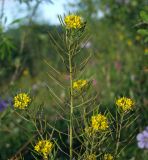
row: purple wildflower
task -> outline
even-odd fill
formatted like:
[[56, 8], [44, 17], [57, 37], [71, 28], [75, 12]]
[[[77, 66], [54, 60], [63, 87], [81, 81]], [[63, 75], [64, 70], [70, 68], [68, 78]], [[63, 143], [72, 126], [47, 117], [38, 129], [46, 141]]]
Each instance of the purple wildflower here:
[[114, 64], [115, 68], [117, 71], [121, 71], [122, 67], [122, 65], [120, 61], [115, 61]]
[[137, 135], [138, 147], [142, 149], [148, 149], [148, 127], [146, 127], [146, 129]]
[[7, 102], [5, 100], [1, 100], [0, 103], [0, 112], [4, 110], [6, 107], [7, 109]]
[[0, 98], [0, 112], [1, 112], [6, 109], [9, 105], [12, 105], [12, 100], [11, 99], [5, 100], [4, 100]]
[[95, 87], [97, 84], [97, 80], [95, 79], [93, 79], [93, 86]]

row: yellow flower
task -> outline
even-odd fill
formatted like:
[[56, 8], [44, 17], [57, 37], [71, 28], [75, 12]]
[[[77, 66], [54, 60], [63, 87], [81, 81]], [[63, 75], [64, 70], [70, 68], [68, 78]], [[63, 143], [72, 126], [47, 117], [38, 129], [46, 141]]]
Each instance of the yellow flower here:
[[75, 15], [71, 14], [73, 15], [69, 15], [64, 18], [64, 22], [65, 22], [67, 28], [70, 29], [77, 29], [82, 28], [83, 24], [83, 21], [81, 17], [76, 15]]
[[53, 143], [49, 140], [42, 140], [38, 141], [34, 147], [35, 152], [36, 151], [46, 159], [48, 158], [48, 156], [51, 152], [53, 147]]
[[27, 106], [28, 108], [28, 106], [31, 101], [31, 98], [27, 95], [29, 94], [24, 93], [21, 93], [17, 94], [14, 98], [14, 108], [25, 109]]
[[120, 106], [122, 110], [125, 111], [131, 110], [134, 106], [134, 101], [131, 99], [126, 97], [122, 97], [116, 100], [116, 104], [119, 108]]
[[29, 75], [29, 70], [27, 69], [26, 68], [23, 72], [24, 77], [25, 76]]
[[94, 131], [101, 131], [105, 130], [109, 127], [107, 119], [107, 117], [103, 115], [99, 114], [98, 115], [92, 116], [91, 120], [92, 124], [91, 124]]
[[131, 44], [133, 44], [131, 40], [129, 40], [128, 39], [127, 44], [129, 47], [133, 45]]
[[73, 89], [77, 90], [81, 90], [83, 88], [87, 85], [87, 80], [80, 80], [73, 82]]
[[86, 160], [96, 160], [96, 155], [94, 154], [89, 154], [91, 155], [87, 155], [85, 159]]
[[141, 38], [138, 34], [135, 38], [138, 42]]
[[105, 154], [104, 156], [104, 160], [113, 160], [113, 156], [110, 154]]
[[148, 48], [145, 48], [144, 51], [145, 54], [148, 54]]

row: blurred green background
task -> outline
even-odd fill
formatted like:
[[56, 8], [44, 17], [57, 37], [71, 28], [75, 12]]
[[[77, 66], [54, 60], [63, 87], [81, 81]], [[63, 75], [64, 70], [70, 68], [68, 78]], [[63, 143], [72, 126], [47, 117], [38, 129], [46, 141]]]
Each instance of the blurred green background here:
[[[60, 70], [66, 81], [68, 77], [64, 67], [52, 45], [48, 33], [52, 33], [60, 44], [56, 31], [62, 35], [60, 24], [57, 21], [56, 14], [66, 14], [74, 11], [81, 15], [87, 22], [87, 28], [90, 38], [81, 51], [86, 54], [92, 53], [92, 57], [85, 70], [84, 77], [88, 78], [93, 77], [95, 89], [99, 95], [98, 101], [105, 106], [109, 107], [113, 105], [116, 98], [125, 95], [134, 98], [136, 105], [138, 118], [134, 126], [137, 130], [136, 133], [138, 133], [148, 125], [148, 100], [146, 96], [148, 95], [148, 64], [148, 30], [148, 0], [67, 0], [58, 1], [42, 0], [11, 0], [12, 8], [7, 0], [1, 0], [0, 3], [0, 160], [12, 159], [14, 155], [22, 153], [25, 158], [31, 159], [27, 146], [32, 147], [29, 143], [32, 136], [32, 126], [17, 116], [5, 103], [12, 107], [11, 102], [14, 95], [21, 90], [22, 91], [30, 92], [34, 98], [32, 105], [37, 106], [44, 104], [45, 109], [49, 116], [49, 120], [56, 120], [56, 114], [52, 109], [55, 105], [46, 86], [46, 83], [56, 90], [61, 98], [65, 98], [65, 93], [49, 78], [48, 74], [49, 68], [45, 61]], [[137, 148], [136, 135], [134, 140], [121, 155], [121, 160], [148, 160], [147, 151]], [[11, 15], [13, 11], [17, 10], [15, 18]], [[7, 14], [11, 9], [11, 13]], [[124, 133], [128, 135], [130, 133]]]

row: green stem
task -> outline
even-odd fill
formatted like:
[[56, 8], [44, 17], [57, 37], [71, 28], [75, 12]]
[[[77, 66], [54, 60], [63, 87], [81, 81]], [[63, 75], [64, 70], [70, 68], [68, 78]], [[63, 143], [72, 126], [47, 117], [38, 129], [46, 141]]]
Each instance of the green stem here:
[[120, 139], [122, 126], [124, 114], [123, 112], [121, 115], [121, 121], [120, 121], [118, 133], [116, 147], [115, 152], [115, 156], [117, 159], [117, 155], [120, 143]]
[[93, 154], [94, 142], [94, 134], [93, 136], [91, 146], [91, 154]]
[[73, 146], [73, 132], [72, 128], [73, 124], [73, 74], [72, 67], [72, 63], [71, 59], [72, 61], [71, 54], [70, 52], [69, 54], [69, 66], [70, 70], [69, 68], [70, 74], [70, 160], [72, 160], [73, 152], [72, 154]]
[[[86, 114], [86, 109], [85, 104], [84, 107], [83, 111], [84, 117], [84, 123], [85, 127], [87, 127]], [[82, 94], [81, 98], [82, 96], [82, 104], [84, 104], [84, 103], [84, 98]]]

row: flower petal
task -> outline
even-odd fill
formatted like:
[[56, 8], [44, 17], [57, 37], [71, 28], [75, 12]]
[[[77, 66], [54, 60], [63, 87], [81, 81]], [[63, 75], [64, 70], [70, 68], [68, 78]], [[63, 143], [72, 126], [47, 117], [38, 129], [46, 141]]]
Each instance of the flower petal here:
[[145, 146], [144, 142], [138, 142], [138, 147], [142, 149], [145, 147]]
[[144, 139], [144, 137], [142, 133], [139, 133], [137, 136], [137, 140], [139, 141], [143, 141]]
[[144, 130], [146, 131], [143, 131], [143, 136], [146, 138], [148, 138], [148, 131]]

